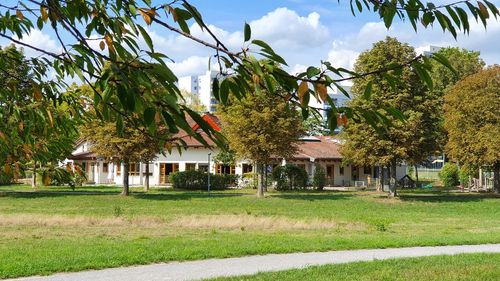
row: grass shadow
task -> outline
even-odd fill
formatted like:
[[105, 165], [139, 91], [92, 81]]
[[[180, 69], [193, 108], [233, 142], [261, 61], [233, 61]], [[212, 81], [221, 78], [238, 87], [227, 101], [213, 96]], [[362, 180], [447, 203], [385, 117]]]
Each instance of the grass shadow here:
[[212, 198], [224, 198], [235, 197], [248, 196], [248, 193], [225, 193], [222, 191], [209, 192], [182, 191], [176, 190], [174, 191], [168, 191], [164, 193], [156, 193], [152, 194], [146, 193], [135, 193], [131, 194], [134, 198], [146, 200], [161, 200], [159, 201], [166, 200], [184, 200]]
[[427, 193], [400, 194], [399, 198], [403, 201], [414, 202], [429, 202], [433, 203], [446, 202], [476, 202], [481, 201], [485, 199], [500, 199], [500, 195], [498, 195], [491, 193], [450, 193], [432, 192]]
[[355, 196], [355, 194], [343, 193], [330, 193], [330, 192], [326, 194], [321, 192], [309, 192], [305, 193], [289, 194], [291, 193], [284, 194], [274, 193], [270, 196], [283, 199], [303, 200], [307, 201], [330, 200], [345, 200], [351, 198]]

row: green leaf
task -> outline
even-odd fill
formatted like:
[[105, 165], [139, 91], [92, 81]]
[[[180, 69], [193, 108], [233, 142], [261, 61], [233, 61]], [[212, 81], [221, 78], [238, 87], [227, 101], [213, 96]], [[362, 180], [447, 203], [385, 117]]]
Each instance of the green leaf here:
[[154, 51], [152, 40], [147, 32], [142, 26], [138, 25], [137, 26], [141, 34], [149, 48], [150, 48], [151, 52], [155, 52]]
[[151, 125], [153, 123], [156, 112], [154, 108], [149, 107], [144, 110], [144, 121], [147, 126]]
[[219, 84], [219, 80], [216, 78], [214, 78], [212, 82], [212, 90], [213, 94], [217, 101], [220, 101], [220, 95]]
[[365, 88], [363, 96], [366, 100], [369, 100], [371, 98], [372, 88], [372, 81], [369, 81]]
[[392, 24], [396, 11], [395, 5], [391, 4], [388, 2], [386, 2], [385, 8], [383, 16], [384, 23], [386, 27], [386, 28], [390, 28], [390, 27]]
[[246, 42], [250, 40], [251, 36], [251, 28], [249, 24], [247, 23], [245, 23], [244, 30], [244, 41]]
[[456, 70], [450, 63], [446, 56], [443, 55], [438, 53], [433, 53], [435, 54], [432, 54], [431, 58], [435, 60], [443, 65], [449, 69], [456, 75], [457, 75], [457, 71]]
[[312, 67], [308, 67], [306, 71], [308, 79], [309, 78], [311, 78], [321, 73], [321, 70], [319, 68], [315, 67], [310, 66]]

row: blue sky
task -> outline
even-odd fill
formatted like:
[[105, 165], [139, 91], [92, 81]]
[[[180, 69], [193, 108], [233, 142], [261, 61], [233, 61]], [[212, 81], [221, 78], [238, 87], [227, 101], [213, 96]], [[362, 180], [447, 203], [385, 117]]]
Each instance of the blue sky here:
[[[470, 35], [462, 35], [456, 40], [449, 34], [443, 33], [440, 27], [423, 29], [415, 33], [409, 23], [396, 21], [388, 31], [377, 15], [371, 12], [364, 12], [355, 17], [350, 13], [349, 1], [343, 0], [340, 5], [337, 0], [265, 0], [243, 1], [217, 0], [194, 0], [190, 2], [197, 7], [210, 27], [230, 49], [239, 50], [244, 46], [242, 30], [245, 22], [249, 22], [252, 27], [253, 38], [265, 40], [288, 61], [291, 72], [299, 71], [310, 65], [318, 65], [321, 60], [329, 60], [335, 66], [351, 68], [360, 52], [369, 49], [373, 43], [389, 35], [413, 46], [420, 53], [430, 45], [441, 46], [457, 46], [473, 50], [480, 51], [487, 64], [500, 64], [500, 22], [493, 19], [489, 21], [487, 31], [472, 18]], [[147, 27], [156, 49], [166, 54], [176, 61], [170, 65], [178, 76], [201, 74], [208, 69], [208, 58], [215, 52], [157, 26]], [[54, 35], [49, 31], [35, 32], [23, 40], [49, 50], [60, 50]], [[210, 38], [192, 25], [192, 34], [210, 41]], [[448, 3], [443, 0], [434, 0], [433, 3]], [[500, 6], [500, 0], [495, 0], [491, 1]], [[155, 0], [161, 4], [167, 0]], [[6, 2], [18, 2], [12, 0]], [[6, 43], [0, 40], [0, 44]]]

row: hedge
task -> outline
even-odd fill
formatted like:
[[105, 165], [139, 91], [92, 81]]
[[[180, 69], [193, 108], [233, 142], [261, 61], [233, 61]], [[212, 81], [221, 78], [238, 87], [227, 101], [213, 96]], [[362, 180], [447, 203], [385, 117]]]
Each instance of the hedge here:
[[[208, 182], [208, 174], [205, 172], [189, 170], [189, 171], [176, 172], [169, 174], [169, 179], [174, 189], [201, 190], [207, 190]], [[210, 174], [210, 185], [212, 190], [219, 190], [226, 189], [231, 186], [235, 185], [238, 179], [238, 175], [230, 175], [228, 174], [218, 175]]]
[[272, 173], [272, 178], [276, 183], [276, 190], [283, 190], [306, 189], [308, 181], [308, 176], [307, 172], [303, 169], [295, 165], [291, 164], [287, 164], [284, 166], [280, 166], [275, 168]]

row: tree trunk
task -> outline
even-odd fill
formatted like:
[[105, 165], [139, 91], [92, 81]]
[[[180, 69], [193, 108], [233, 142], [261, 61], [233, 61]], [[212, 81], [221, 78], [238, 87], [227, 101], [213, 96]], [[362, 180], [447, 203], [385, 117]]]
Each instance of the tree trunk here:
[[146, 162], [146, 166], [145, 173], [146, 173], [145, 178], [144, 191], [147, 192], [149, 191], [149, 161]]
[[258, 169], [257, 169], [259, 174], [258, 181], [258, 185], [257, 189], [258, 189], [257, 197], [261, 198], [264, 197], [264, 190], [265, 180], [264, 169], [264, 165], [259, 163], [260, 164], [257, 164]]
[[419, 181], [418, 166], [416, 165], [414, 166], [415, 170], [416, 186], [414, 187], [418, 188], [419, 186]]
[[396, 180], [396, 172], [397, 164], [395, 160], [393, 160], [392, 162], [391, 160], [390, 170], [390, 174], [389, 179], [390, 177], [389, 188], [389, 196], [391, 197], [395, 197], [397, 196], [396, 185], [397, 185]]
[[37, 168], [36, 170], [37, 166], [37, 162], [35, 160], [34, 163], [33, 169], [32, 182], [32, 188], [36, 188], [36, 180], [37, 180], [36, 176]]
[[130, 164], [128, 159], [125, 159], [123, 162], [124, 167], [123, 168], [122, 178], [123, 180], [123, 189], [121, 194], [124, 196], [128, 196], [129, 194], [129, 164]]
[[499, 194], [500, 194], [500, 162], [496, 162], [494, 165], [493, 170], [494, 168], [493, 177], [493, 189], [494, 193]]
[[383, 165], [379, 167], [380, 186], [379, 187], [378, 191], [382, 191], [383, 193], [384, 189], [385, 177], [384, 167]]
[[267, 164], [265, 164], [264, 167], [264, 192], [267, 192], [268, 183], [268, 179]]

